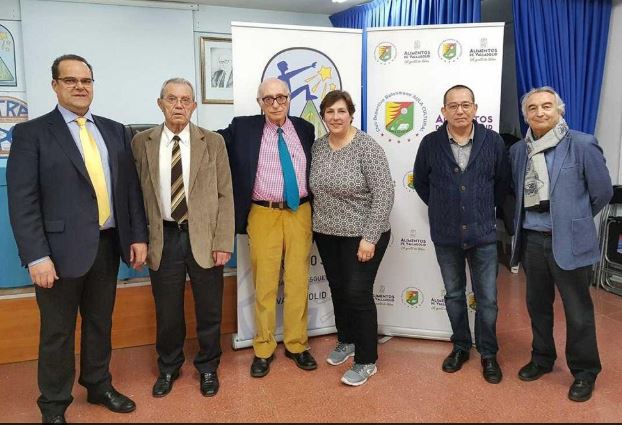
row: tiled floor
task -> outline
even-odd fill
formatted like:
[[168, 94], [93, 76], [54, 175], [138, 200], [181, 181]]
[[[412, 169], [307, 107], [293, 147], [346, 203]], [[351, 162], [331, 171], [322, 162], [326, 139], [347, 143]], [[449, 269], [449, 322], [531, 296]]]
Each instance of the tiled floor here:
[[[152, 398], [150, 392], [156, 373], [154, 346], [115, 350], [111, 366], [115, 386], [136, 401], [138, 409], [130, 414], [114, 414], [101, 407], [87, 404], [85, 390], [77, 384], [74, 388], [75, 400], [66, 413], [67, 420], [73, 422], [622, 422], [622, 298], [599, 289], [593, 291], [597, 315], [597, 328], [603, 371], [599, 377], [593, 398], [585, 403], [574, 403], [565, 398], [572, 379], [564, 360], [565, 326], [561, 304], [556, 305], [556, 336], [559, 358], [552, 373], [535, 382], [525, 383], [517, 379], [516, 372], [529, 359], [531, 335], [524, 299], [524, 274], [512, 275], [503, 266], [500, 272], [498, 333], [500, 347], [499, 360], [504, 372], [504, 380], [498, 385], [490, 385], [483, 380], [476, 350], [460, 372], [450, 375], [439, 370], [442, 360], [451, 348], [448, 342], [395, 338], [380, 346], [379, 373], [366, 384], [357, 388], [346, 387], [338, 381], [348, 364], [332, 367], [323, 361], [335, 342], [335, 336], [316, 337], [311, 340], [312, 351], [321, 364], [316, 372], [306, 372], [296, 368], [292, 361], [286, 358], [280, 344], [269, 375], [261, 379], [250, 378], [248, 370], [253, 353], [248, 349], [235, 352], [230, 348], [230, 335], [223, 335], [223, 355], [220, 370], [221, 390], [215, 398], [203, 398], [199, 392], [197, 374], [189, 360], [185, 364], [181, 376], [168, 396], [161, 399]], [[0, 422], [36, 422], [41, 419], [36, 405], [36, 361], [0, 366]], [[197, 348], [195, 340], [187, 342], [187, 358], [191, 360]]]

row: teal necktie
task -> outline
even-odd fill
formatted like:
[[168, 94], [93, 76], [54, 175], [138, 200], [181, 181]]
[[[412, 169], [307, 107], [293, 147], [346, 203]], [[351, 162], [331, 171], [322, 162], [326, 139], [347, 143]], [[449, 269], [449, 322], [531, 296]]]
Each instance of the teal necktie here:
[[299, 206], [300, 199], [298, 186], [295, 171], [283, 134], [283, 130], [279, 127], [277, 130], [278, 136], [278, 145], [279, 155], [284, 181], [284, 199], [291, 210], [296, 211]]

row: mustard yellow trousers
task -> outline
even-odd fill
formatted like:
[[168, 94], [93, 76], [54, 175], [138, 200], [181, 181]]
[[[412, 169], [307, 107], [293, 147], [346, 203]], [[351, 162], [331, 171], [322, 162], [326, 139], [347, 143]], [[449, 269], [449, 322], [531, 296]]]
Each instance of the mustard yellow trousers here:
[[278, 346], [275, 339], [276, 323], [276, 304], [282, 266], [284, 288], [283, 323], [284, 344], [287, 350], [293, 353], [300, 353], [308, 348], [307, 319], [309, 265], [312, 236], [311, 205], [307, 202], [301, 205], [296, 212], [287, 209], [281, 210], [252, 204], [249, 215], [247, 231], [249, 239], [251, 261], [256, 294], [255, 307], [255, 323], [256, 333], [253, 344], [256, 357], [269, 358]]

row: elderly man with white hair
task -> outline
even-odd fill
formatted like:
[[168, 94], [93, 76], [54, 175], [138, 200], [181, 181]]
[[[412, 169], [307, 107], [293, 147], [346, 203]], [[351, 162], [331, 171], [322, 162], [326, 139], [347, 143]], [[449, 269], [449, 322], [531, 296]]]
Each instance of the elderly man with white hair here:
[[288, 116], [290, 93], [287, 84], [275, 78], [263, 80], [258, 89], [257, 101], [264, 115], [235, 117], [227, 128], [217, 131], [224, 137], [228, 152], [233, 181], [236, 233], [248, 233], [255, 290], [255, 323], [256, 333], [253, 344], [255, 354], [250, 371], [252, 377], [262, 377], [268, 374], [277, 344], [275, 337], [276, 327], [276, 303], [282, 263], [285, 299], [283, 314], [285, 355], [294, 360], [297, 366], [304, 370], [317, 369], [317, 363], [308, 350], [307, 318], [309, 259], [312, 242], [312, 226], [308, 184], [311, 159], [311, 149], [314, 139], [314, 127], [304, 119]]
[[553, 334], [553, 305], [556, 286], [561, 296], [566, 318], [567, 333], [566, 344], [566, 360], [574, 379], [568, 394], [570, 400], [581, 402], [591, 397], [597, 375], [601, 370], [596, 338], [593, 303], [589, 292], [591, 267], [600, 257], [597, 233], [593, 218], [611, 199], [612, 187], [602, 150], [594, 136], [570, 129], [564, 119], [564, 104], [559, 95], [550, 86], [530, 90], [522, 99], [522, 111], [529, 128], [524, 139], [512, 146], [510, 151], [516, 200], [512, 265], [522, 262], [526, 273], [527, 301], [533, 336], [531, 360], [517, 373], [522, 381], [533, 381], [552, 371], [556, 356]]

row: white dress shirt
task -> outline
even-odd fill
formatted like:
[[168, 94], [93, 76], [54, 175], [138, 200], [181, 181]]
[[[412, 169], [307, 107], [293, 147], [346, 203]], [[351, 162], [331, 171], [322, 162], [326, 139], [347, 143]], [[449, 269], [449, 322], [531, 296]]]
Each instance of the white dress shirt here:
[[[163, 220], [174, 221], [171, 215], [171, 166], [172, 150], [174, 145], [173, 138], [176, 135], [164, 124], [161, 136], [159, 153], [160, 195], [161, 204], [160, 209]], [[182, 169], [184, 184], [184, 188], [186, 195], [186, 203], [189, 204], [188, 195], [188, 191], [190, 171], [190, 132], [188, 124], [178, 135], [181, 139], [179, 143], [181, 153]]]

